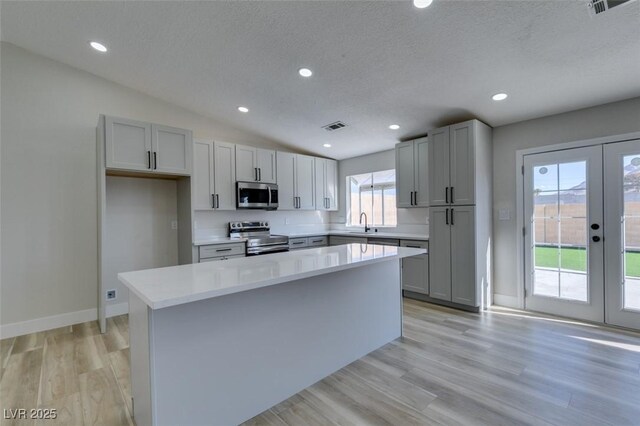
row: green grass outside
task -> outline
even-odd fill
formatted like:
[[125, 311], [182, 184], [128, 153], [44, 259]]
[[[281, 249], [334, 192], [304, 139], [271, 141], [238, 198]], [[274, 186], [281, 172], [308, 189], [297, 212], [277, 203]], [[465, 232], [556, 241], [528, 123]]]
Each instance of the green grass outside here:
[[[558, 268], [559, 264], [562, 269], [586, 272], [586, 250], [579, 248], [564, 248], [560, 249], [556, 247], [547, 247], [537, 246], [535, 252], [535, 262], [537, 267], [554, 268]], [[634, 252], [626, 252], [626, 275], [632, 277], [640, 277], [640, 253]], [[561, 252], [559, 257], [559, 251]]]

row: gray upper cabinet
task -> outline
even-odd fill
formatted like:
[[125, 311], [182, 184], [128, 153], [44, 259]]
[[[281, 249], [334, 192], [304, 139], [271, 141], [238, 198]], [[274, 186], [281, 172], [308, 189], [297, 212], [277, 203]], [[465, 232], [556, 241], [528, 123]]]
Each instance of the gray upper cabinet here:
[[153, 161], [154, 171], [173, 174], [190, 175], [192, 170], [192, 136], [191, 131], [160, 125], [152, 124], [152, 141]]
[[321, 210], [334, 211], [338, 209], [338, 205], [337, 194], [338, 190], [337, 185], [337, 161], [330, 159], [316, 158], [314, 159], [315, 177], [315, 204], [316, 210]]
[[476, 133], [479, 129], [484, 132], [487, 126], [476, 120], [466, 122], [434, 130], [429, 133], [430, 142], [429, 149], [429, 169], [430, 201], [431, 205], [475, 205], [476, 194], [485, 177], [478, 174], [491, 171], [477, 170], [477, 163], [484, 160], [477, 156], [476, 149], [478, 142]]
[[241, 145], [236, 145], [236, 181], [251, 181], [270, 183], [276, 183], [276, 152], [271, 150]]
[[235, 210], [235, 145], [230, 143], [207, 140], [195, 140], [193, 149], [194, 155], [194, 167], [192, 179], [192, 204], [194, 210]]
[[282, 152], [277, 152], [277, 178], [279, 193], [279, 210], [315, 210], [315, 180], [314, 157], [304, 155]]
[[188, 130], [114, 117], [105, 117], [105, 145], [106, 167], [110, 169], [116, 169], [154, 173], [181, 175], [190, 175], [192, 170], [192, 133]]
[[130, 170], [150, 171], [152, 167], [151, 124], [143, 122], [120, 118], [112, 117], [105, 117], [105, 142], [106, 168], [112, 168]]
[[429, 207], [429, 178], [428, 171], [429, 163], [428, 159], [429, 153], [429, 141], [427, 137], [401, 143], [396, 145], [396, 202], [398, 208], [425, 207]]

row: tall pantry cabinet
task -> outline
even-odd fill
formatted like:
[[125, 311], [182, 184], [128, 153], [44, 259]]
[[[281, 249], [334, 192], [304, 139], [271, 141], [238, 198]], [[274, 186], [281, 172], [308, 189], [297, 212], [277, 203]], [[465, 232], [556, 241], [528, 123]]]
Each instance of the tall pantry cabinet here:
[[430, 238], [429, 245], [430, 267], [429, 271], [430, 297], [475, 310], [488, 305], [491, 288], [491, 270], [492, 191], [492, 129], [477, 119], [429, 131], [429, 196], [430, 200], [429, 219]]

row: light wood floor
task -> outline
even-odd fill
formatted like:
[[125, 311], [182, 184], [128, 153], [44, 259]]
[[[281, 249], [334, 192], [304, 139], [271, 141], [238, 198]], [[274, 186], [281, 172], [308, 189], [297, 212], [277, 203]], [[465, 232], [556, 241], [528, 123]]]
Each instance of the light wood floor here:
[[[377, 350], [249, 421], [246, 425], [344, 425], [381, 424], [396, 425], [423, 424], [510, 425], [514, 424], [561, 425], [640, 425], [640, 335], [556, 318], [498, 308], [481, 314], [471, 314], [405, 299], [404, 337]], [[123, 316], [109, 320], [109, 334], [100, 335], [95, 322], [1, 341], [2, 361], [0, 396], [2, 408], [33, 407], [58, 408], [60, 424], [131, 424], [127, 319]], [[24, 420], [15, 424], [30, 424]]]

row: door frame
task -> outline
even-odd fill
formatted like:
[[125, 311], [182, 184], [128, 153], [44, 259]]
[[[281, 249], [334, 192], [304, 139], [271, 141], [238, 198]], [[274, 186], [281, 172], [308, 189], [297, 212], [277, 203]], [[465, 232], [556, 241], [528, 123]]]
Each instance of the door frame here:
[[[560, 142], [516, 151], [516, 237], [516, 265], [517, 275], [516, 279], [517, 287], [516, 297], [500, 296], [499, 299], [504, 305], [520, 309], [525, 309], [525, 303], [524, 291], [525, 287], [525, 255], [524, 248], [525, 238], [523, 230], [525, 229], [524, 195], [524, 159], [525, 155], [564, 150], [634, 140], [640, 138], [640, 132], [629, 133], [609, 136], [568, 142]], [[494, 304], [496, 298], [494, 294]]]

